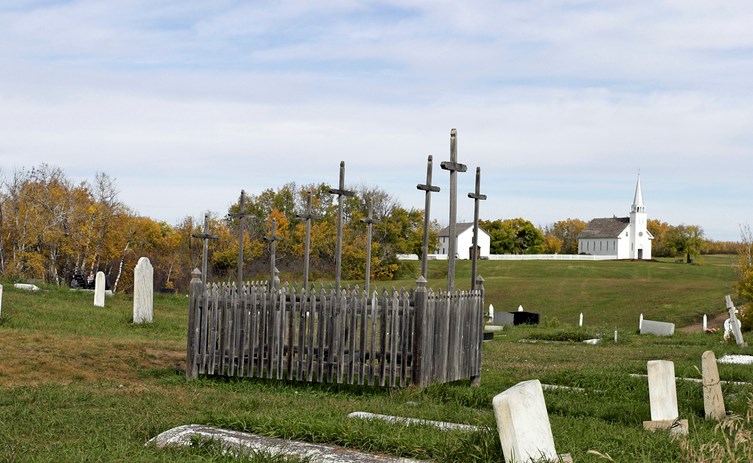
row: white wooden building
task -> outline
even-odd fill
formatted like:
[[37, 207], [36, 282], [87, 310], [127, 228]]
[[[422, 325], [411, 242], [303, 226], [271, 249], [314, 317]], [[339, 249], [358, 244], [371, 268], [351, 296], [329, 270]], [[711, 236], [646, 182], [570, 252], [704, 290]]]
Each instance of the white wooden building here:
[[[456, 258], [461, 259], [470, 259], [473, 246], [473, 223], [458, 223], [455, 230], [457, 239], [456, 244]], [[490, 236], [486, 231], [479, 227], [478, 245], [480, 258], [488, 258], [490, 254]], [[446, 227], [439, 232], [439, 244], [435, 254], [443, 255], [447, 255], [450, 241], [449, 227]]]
[[641, 189], [640, 175], [637, 181], [630, 217], [595, 218], [591, 221], [579, 236], [578, 241], [578, 254], [612, 256], [616, 259], [651, 259], [651, 241], [653, 237], [647, 229], [647, 217]]

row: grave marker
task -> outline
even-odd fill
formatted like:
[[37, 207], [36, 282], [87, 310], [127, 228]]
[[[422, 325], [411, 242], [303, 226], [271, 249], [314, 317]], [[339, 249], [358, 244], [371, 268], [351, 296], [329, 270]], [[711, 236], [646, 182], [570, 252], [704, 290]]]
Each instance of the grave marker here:
[[338, 216], [337, 239], [335, 262], [335, 289], [339, 292], [341, 284], [342, 259], [343, 221], [344, 207], [343, 200], [343, 196], [354, 196], [354, 192], [345, 189], [345, 162], [341, 160], [340, 167], [338, 189], [330, 188], [329, 193], [338, 196]]
[[102, 271], [98, 271], [95, 278], [94, 302], [94, 306], [99, 307], [105, 307], [105, 286], [106, 286], [104, 273]]
[[312, 193], [310, 190], [307, 195], [306, 208], [306, 212], [303, 214], [297, 214], [297, 218], [304, 219], [306, 224], [305, 229], [304, 265], [303, 288], [308, 291], [309, 272], [310, 262], [311, 223], [311, 220], [320, 219], [321, 217], [312, 214]]
[[726, 413], [724, 401], [716, 359], [713, 351], [705, 351], [702, 355], [702, 369], [704, 402], [704, 409], [706, 419], [720, 420], [726, 417]]
[[506, 463], [527, 463], [531, 461], [560, 461], [555, 448], [544, 397], [542, 386], [539, 380], [532, 380], [522, 382], [492, 398], [495, 418], [504, 456]]
[[652, 334], [658, 336], [671, 336], [674, 334], [675, 326], [673, 323], [655, 321], [643, 319], [641, 325], [640, 334]]
[[0, 283], [0, 318], [2, 315], [2, 297], [3, 287]]
[[471, 281], [471, 290], [476, 290], [477, 263], [479, 256], [478, 237], [479, 215], [479, 201], [488, 199], [487, 196], [480, 193], [480, 178], [481, 174], [480, 167], [476, 167], [475, 191], [472, 193], [468, 193], [468, 197], [474, 199], [474, 211], [473, 234], [472, 246], [473, 246]]
[[731, 331], [735, 338], [737, 344], [741, 346], [747, 346], [742, 335], [740, 323], [736, 316], [737, 310], [732, 302], [731, 298], [728, 294], [725, 299], [726, 301], [726, 306], [730, 314], [729, 318]]
[[679, 420], [674, 363], [666, 360], [652, 360], [647, 363], [651, 421], [644, 421], [644, 428], [650, 430], [669, 430], [673, 433], [687, 434], [687, 420]]
[[450, 193], [449, 220], [448, 267], [448, 291], [454, 291], [455, 275], [455, 262], [457, 250], [457, 236], [456, 232], [457, 214], [457, 172], [466, 172], [467, 166], [457, 162], [457, 130], [453, 128], [450, 135], [450, 161], [443, 161], [440, 165], [442, 169], [450, 171]]
[[372, 218], [372, 205], [369, 199], [368, 210], [368, 214], [366, 218], [360, 220], [367, 225], [367, 238], [366, 259], [365, 280], [365, 284], [364, 288], [367, 294], [369, 294], [370, 284], [371, 262], [372, 228], [374, 224], [378, 224], [379, 222]]
[[147, 257], [141, 257], [134, 269], [133, 324], [148, 323], [152, 323], [153, 313], [153, 267]]
[[208, 261], [208, 240], [220, 239], [218, 235], [213, 235], [209, 233], [209, 214], [207, 213], [204, 217], [203, 231], [201, 234], [193, 233], [191, 235], [192, 237], [202, 239], [203, 241], [202, 264], [202, 287], [206, 289], [206, 284]]
[[430, 216], [431, 194], [433, 192], [439, 192], [440, 188], [432, 185], [432, 176], [433, 158], [429, 154], [427, 164], [427, 169], [426, 184], [417, 184], [417, 189], [425, 191], [425, 200], [424, 221], [422, 250], [422, 261], [421, 274], [425, 279], [427, 275], [428, 247], [428, 240], [430, 224]]

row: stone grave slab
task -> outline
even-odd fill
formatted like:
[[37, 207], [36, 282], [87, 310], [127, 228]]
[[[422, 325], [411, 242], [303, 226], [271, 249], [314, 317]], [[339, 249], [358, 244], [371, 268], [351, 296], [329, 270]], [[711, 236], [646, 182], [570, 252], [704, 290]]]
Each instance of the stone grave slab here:
[[159, 448], [170, 446], [190, 446], [193, 438], [200, 438], [219, 442], [226, 451], [239, 453], [246, 452], [263, 452], [274, 457], [296, 457], [314, 463], [412, 463], [421, 461], [384, 455], [372, 454], [330, 445], [291, 441], [195, 424], [191, 424], [170, 429], [147, 441], [146, 445], [154, 445]]
[[707, 419], [720, 420], [726, 417], [726, 413], [723, 395], [715, 355], [713, 351], [705, 351], [702, 355], [702, 368], [705, 416]]
[[102, 271], [98, 271], [95, 278], [94, 302], [94, 306], [99, 307], [105, 307], [105, 293], [106, 285], [105, 276]]
[[470, 432], [479, 431], [481, 428], [471, 425], [445, 422], [429, 420], [401, 417], [363, 412], [353, 412], [348, 414], [348, 418], [356, 419], [375, 420], [379, 420], [394, 424], [405, 425], [423, 425], [435, 427], [441, 430], [456, 430]]
[[40, 291], [40, 288], [33, 284], [17, 283], [15, 285], [14, 283], [14, 288], [27, 291]]
[[647, 363], [651, 420], [643, 423], [646, 430], [668, 430], [673, 433], [687, 434], [688, 425], [686, 420], [679, 420], [674, 363], [666, 360], [652, 360]]
[[537, 461], [559, 461], [559, 457], [556, 452], [541, 383], [537, 379], [519, 383], [494, 397], [493, 402], [494, 413], [502, 449], [506, 463], [527, 463], [532, 460]]
[[539, 313], [524, 311], [518, 311], [514, 312], [494, 312], [494, 325], [507, 325], [509, 326], [527, 324], [538, 325], [540, 316]]
[[640, 329], [640, 334], [652, 334], [658, 336], [672, 336], [674, 333], [675, 327], [674, 323], [656, 321], [644, 319], [643, 318]]
[[133, 306], [133, 324], [152, 323], [153, 319], [153, 267], [147, 257], [141, 257], [134, 269], [134, 283]]

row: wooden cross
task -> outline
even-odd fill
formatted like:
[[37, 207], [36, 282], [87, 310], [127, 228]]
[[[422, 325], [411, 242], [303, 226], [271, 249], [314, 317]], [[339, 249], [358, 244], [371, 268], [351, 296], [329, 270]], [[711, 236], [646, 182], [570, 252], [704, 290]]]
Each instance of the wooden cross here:
[[202, 286], [205, 290], [206, 284], [208, 261], [208, 240], [220, 239], [218, 235], [209, 234], [209, 214], [207, 213], [204, 217], [203, 233], [192, 233], [191, 236], [195, 238], [203, 239], [202, 266]]
[[427, 275], [428, 249], [428, 240], [430, 221], [431, 192], [440, 192], [440, 187], [432, 185], [433, 156], [429, 154], [427, 162], [427, 167], [426, 184], [418, 184], [416, 188], [425, 192], [425, 202], [424, 221], [423, 236], [422, 259], [422, 267], [421, 274], [425, 279]]
[[476, 278], [478, 254], [478, 236], [479, 214], [479, 201], [487, 199], [487, 196], [480, 193], [480, 183], [481, 171], [479, 166], [476, 170], [475, 191], [472, 193], [468, 193], [468, 197], [474, 199], [474, 211], [473, 234], [473, 254], [472, 258], [471, 285], [471, 290], [476, 290]]
[[242, 189], [239, 204], [239, 212], [227, 214], [230, 218], [239, 218], [239, 246], [238, 259], [237, 282], [237, 288], [240, 292], [243, 282], [243, 271], [244, 249], [244, 221], [243, 219], [252, 214], [245, 213], [245, 191]]
[[365, 284], [365, 290], [368, 296], [370, 286], [371, 254], [372, 232], [372, 228], [373, 224], [379, 223], [379, 221], [372, 219], [372, 206], [371, 201], [369, 201], [368, 210], [368, 217], [360, 220], [367, 225], [367, 247]]
[[453, 128], [450, 135], [450, 161], [443, 161], [440, 165], [442, 169], [450, 171], [450, 200], [449, 223], [448, 265], [448, 291], [454, 290], [455, 274], [455, 263], [457, 243], [456, 229], [457, 215], [457, 172], [466, 172], [467, 166], [457, 162], [457, 130]]
[[270, 243], [270, 288], [273, 289], [277, 288], [279, 285], [279, 278], [277, 275], [278, 272], [276, 266], [276, 242], [283, 239], [277, 236], [277, 219], [273, 217], [271, 227], [271, 235], [264, 238], [264, 240]]
[[335, 189], [330, 188], [328, 193], [338, 195], [338, 217], [337, 240], [335, 271], [335, 287], [338, 293], [340, 289], [342, 256], [343, 222], [343, 207], [344, 209], [342, 198], [344, 196], [354, 196], [355, 192], [351, 191], [345, 190], [345, 165], [344, 161], [341, 161], [339, 175], [339, 187]]
[[304, 259], [304, 265], [303, 288], [308, 289], [310, 257], [310, 247], [311, 225], [311, 220], [320, 219], [321, 216], [312, 215], [312, 193], [310, 190], [307, 195], [306, 208], [306, 212], [303, 214], [297, 214], [297, 218], [306, 220]]

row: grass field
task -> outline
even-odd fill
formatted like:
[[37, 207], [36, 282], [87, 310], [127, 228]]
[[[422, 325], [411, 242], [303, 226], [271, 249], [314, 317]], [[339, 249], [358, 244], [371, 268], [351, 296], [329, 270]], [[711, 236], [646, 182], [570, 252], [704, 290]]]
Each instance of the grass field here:
[[[513, 310], [519, 305], [543, 315], [541, 326], [507, 328], [484, 345], [482, 386], [474, 389], [462, 382], [421, 389], [389, 389], [209, 378], [186, 382], [184, 373], [187, 297], [155, 295], [155, 322], [149, 326], [131, 324], [132, 300], [122, 294], [107, 299], [106, 308], [94, 308], [92, 294], [45, 286], [41, 293], [20, 292], [4, 281], [0, 335], [0, 461], [35, 462], [120, 461], [136, 462], [175, 461], [236, 461], [211, 444], [167, 451], [144, 445], [145, 441], [168, 428], [191, 423], [208, 424], [272, 436], [338, 444], [375, 452], [441, 461], [502, 461], [491, 405], [492, 396], [523, 380], [537, 379], [546, 384], [583, 388], [586, 392], [547, 391], [545, 395], [558, 451], [572, 454], [576, 462], [605, 462], [595, 451], [622, 462], [752, 461], [750, 402], [753, 386], [724, 385], [727, 409], [740, 417], [721, 428], [703, 419], [702, 386], [678, 380], [680, 416], [690, 420], [691, 434], [684, 440], [642, 430], [642, 421], [650, 418], [646, 379], [630, 374], [645, 374], [648, 359], [674, 360], [677, 376], [699, 378], [700, 359], [703, 351], [712, 349], [718, 357], [728, 353], [750, 353], [749, 349], [721, 342], [721, 335], [679, 332], [670, 339], [636, 335], [638, 315], [684, 324], [697, 323], [701, 315], [724, 311], [724, 294], [733, 294], [734, 258], [710, 256], [700, 265], [682, 265], [669, 262], [480, 262], [479, 273], [484, 276], [487, 299], [498, 310]], [[423, 426], [406, 428], [344, 419], [353, 410], [470, 424], [485, 427], [477, 433], [443, 432]], [[720, 364], [721, 379], [753, 382], [753, 367]], [[431, 262], [430, 286], [443, 289], [446, 263]], [[470, 270], [466, 263], [458, 264], [458, 288], [468, 287]], [[606, 341], [593, 347], [579, 340], [603, 335]], [[264, 455], [254, 455], [247, 461], [280, 461]], [[576, 327], [579, 313], [584, 311], [586, 327]], [[615, 325], [619, 331], [618, 343], [611, 341]], [[413, 278], [395, 284], [411, 287]], [[534, 339], [547, 342], [518, 342]]]

